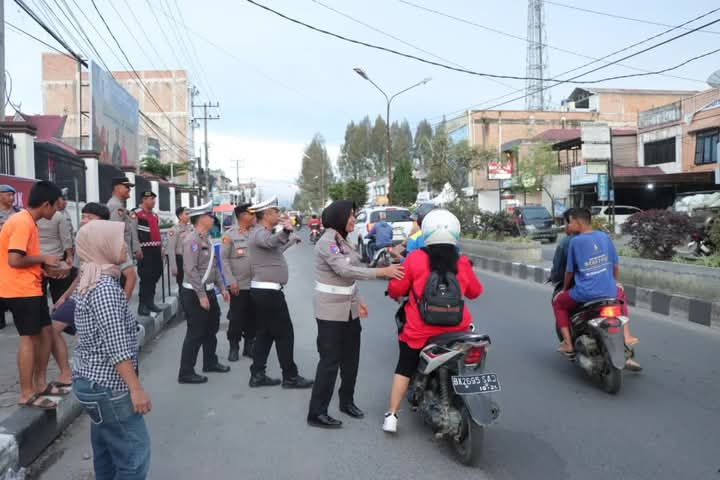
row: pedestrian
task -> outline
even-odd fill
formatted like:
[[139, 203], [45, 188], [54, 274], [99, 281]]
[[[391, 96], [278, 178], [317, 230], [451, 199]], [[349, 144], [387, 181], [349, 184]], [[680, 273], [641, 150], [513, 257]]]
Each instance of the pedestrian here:
[[363, 266], [361, 257], [346, 237], [354, 230], [356, 205], [351, 201], [342, 200], [333, 202], [323, 212], [322, 222], [327, 229], [315, 246], [315, 286], [314, 301], [315, 315], [318, 327], [317, 346], [320, 357], [314, 382], [307, 420], [309, 425], [324, 428], [339, 428], [343, 423], [330, 416], [327, 411], [333, 393], [339, 369], [342, 382], [339, 391], [340, 411], [354, 418], [363, 418], [364, 414], [354, 401], [354, 390], [359, 366], [361, 327], [360, 319], [368, 316], [368, 307], [360, 297], [356, 280], [369, 280], [377, 278], [402, 278], [402, 266], [394, 265], [383, 268], [367, 268]]
[[172, 227], [168, 233], [168, 259], [171, 275], [176, 278], [179, 292], [184, 280], [183, 261], [183, 249], [184, 241], [188, 233], [192, 232], [192, 226], [190, 223], [190, 209], [186, 207], [178, 207], [176, 210], [176, 215], [178, 219], [178, 223]]
[[162, 242], [159, 227], [159, 217], [154, 211], [157, 195], [151, 191], [144, 191], [141, 196], [142, 200], [141, 206], [132, 212], [137, 223], [138, 237], [142, 251], [142, 255], [138, 262], [138, 275], [140, 279], [138, 315], [147, 316], [152, 312], [157, 313], [163, 311], [155, 302], [156, 285], [162, 276], [163, 262]]
[[251, 204], [247, 203], [235, 207], [234, 212], [237, 219], [237, 226], [227, 231], [223, 236], [220, 253], [223, 273], [231, 295], [230, 308], [228, 314], [229, 325], [227, 332], [227, 337], [229, 344], [229, 351], [228, 360], [232, 362], [239, 360], [239, 343], [244, 337], [243, 356], [251, 357], [256, 334], [255, 319], [250, 298], [250, 286], [252, 278], [252, 272], [248, 250], [248, 243], [251, 230], [255, 224], [255, 216], [248, 211]]
[[61, 189], [62, 194], [60, 203], [58, 211], [62, 214], [65, 220], [72, 239], [72, 247], [74, 248], [75, 233], [75, 229], [70, 215], [67, 209], [67, 200], [69, 192], [69, 189], [66, 187]]
[[[16, 190], [10, 185], [2, 184], [4, 185], [0, 185], [0, 232], [4, 224], [10, 216], [20, 211], [20, 210], [15, 204], [15, 200]], [[6, 324], [5, 315], [6, 309], [0, 305], [0, 329], [5, 328]]]
[[[126, 202], [130, 197], [131, 190], [134, 186], [127, 177], [116, 177], [112, 179], [113, 191], [112, 198], [107, 202], [107, 207], [110, 212], [110, 220], [113, 221], [123, 222], [125, 226], [124, 237], [126, 243], [128, 255], [128, 262], [133, 262], [133, 259], [138, 259], [142, 258], [142, 250], [138, 241], [137, 223], [126, 209]], [[121, 285], [127, 292], [128, 288], [132, 293], [137, 282], [137, 273], [135, 268], [122, 270]]]
[[[251, 367], [250, 387], [274, 386], [282, 383], [283, 388], [303, 389], [312, 387], [313, 382], [299, 375], [297, 366], [294, 361], [294, 331], [285, 297], [282, 290], [289, 277], [287, 262], [284, 257], [284, 251], [298, 241], [293, 237], [292, 221], [288, 218], [284, 221], [279, 232], [273, 234], [273, 229], [279, 225], [280, 214], [276, 196], [265, 202], [249, 208], [256, 214], [258, 224], [249, 239], [250, 259], [253, 277], [250, 294], [256, 321], [257, 331], [253, 354], [253, 363]], [[266, 365], [268, 356], [274, 342], [278, 358], [282, 371], [283, 381], [266, 376]]]
[[49, 276], [59, 276], [68, 270], [61, 267], [61, 260], [57, 256], [41, 254], [39, 239], [36, 221], [42, 218], [51, 219], [57, 210], [58, 200], [61, 194], [59, 188], [51, 182], [39, 181], [31, 189], [26, 209], [12, 216], [5, 223], [0, 234], [0, 278], [4, 279], [0, 292], [0, 301], [13, 315], [14, 323], [20, 337], [17, 358], [20, 388], [19, 405], [43, 409], [54, 409], [57, 405], [47, 395], [61, 395], [69, 393], [67, 389], [46, 383], [46, 371], [50, 353], [52, 334], [48, 303], [43, 294], [42, 282], [44, 273]]
[[91, 438], [94, 471], [96, 480], [146, 479], [150, 464], [150, 438], [143, 416], [152, 410], [151, 398], [144, 390], [138, 377], [138, 356], [137, 321], [130, 311], [119, 282], [120, 272], [118, 265], [126, 260], [127, 254], [123, 236], [123, 226], [116, 222], [99, 220], [90, 222], [79, 229], [76, 244], [81, 263], [76, 297], [75, 321], [78, 333], [78, 342], [73, 359], [73, 391], [81, 406], [91, 419]]
[[220, 308], [218, 304], [215, 287], [219, 288], [226, 303], [229, 302], [229, 294], [225, 288], [215, 262], [215, 253], [213, 245], [209, 237], [209, 233], [214, 223], [211, 204], [191, 210], [191, 220], [195, 230], [185, 235], [183, 256], [184, 280], [181, 294], [186, 312], [187, 329], [182, 350], [178, 382], [182, 384], [192, 384], [207, 383], [208, 377], [195, 373], [195, 366], [200, 347], [203, 351], [203, 372], [225, 373], [231, 371], [229, 367], [218, 362], [216, 335], [219, 329], [220, 317]]

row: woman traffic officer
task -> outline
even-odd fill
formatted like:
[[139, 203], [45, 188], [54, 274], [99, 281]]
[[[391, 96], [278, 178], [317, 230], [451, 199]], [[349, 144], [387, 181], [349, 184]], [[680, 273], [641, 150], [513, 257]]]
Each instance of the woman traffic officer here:
[[307, 419], [309, 425], [322, 428], [341, 428], [342, 422], [328, 415], [327, 410], [332, 397], [338, 371], [340, 370], [342, 382], [339, 392], [340, 402], [340, 411], [354, 418], [362, 418], [365, 414], [354, 404], [354, 390], [358, 369], [360, 349], [361, 318], [368, 317], [368, 307], [361, 301], [355, 281], [379, 278], [400, 279], [403, 275], [401, 266], [397, 265], [377, 269], [362, 267], [361, 258], [347, 238], [349, 233], [353, 231], [355, 223], [355, 204], [351, 201], [335, 201], [323, 211], [322, 222], [326, 230], [315, 246], [315, 281], [314, 305], [318, 329], [317, 345], [320, 358], [317, 368]]

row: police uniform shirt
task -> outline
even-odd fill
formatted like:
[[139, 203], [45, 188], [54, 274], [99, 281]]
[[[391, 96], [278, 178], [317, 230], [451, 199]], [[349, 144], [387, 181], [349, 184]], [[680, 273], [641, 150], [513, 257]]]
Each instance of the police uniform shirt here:
[[68, 209], [65, 209], [60, 212], [63, 216], [65, 220], [67, 223], [68, 230], [69, 230], [72, 241], [71, 248], [74, 248], [75, 232], [71, 217], [67, 210]]
[[[317, 242], [315, 248], [315, 279], [319, 284], [342, 287], [352, 287], [356, 280], [368, 280], [375, 279], [377, 273], [376, 269], [364, 267], [360, 256], [347, 239], [343, 239], [335, 230], [328, 228], [323, 235]], [[353, 319], [359, 316], [358, 307], [362, 302], [356, 285], [351, 294], [314, 291], [314, 299], [315, 317], [320, 320], [337, 321], [348, 321], [351, 315]]]
[[5, 222], [14, 214], [20, 211], [21, 210], [14, 206], [9, 209], [5, 210], [0, 210], [0, 230], [1, 230]]
[[106, 205], [110, 212], [110, 221], [119, 221], [125, 223], [125, 240], [128, 250], [129, 256], [141, 250], [140, 244], [138, 238], [137, 227], [137, 223], [135, 219], [135, 215], [128, 212], [121, 200], [114, 196], [113, 196]]
[[178, 255], [183, 256], [184, 241], [188, 233], [194, 230], [190, 223], [186, 224], [178, 223], [172, 227], [168, 233], [167, 248], [171, 271], [177, 271], [177, 261], [176, 256]]
[[210, 271], [204, 282], [203, 279], [210, 263], [213, 246], [208, 235], [200, 235], [196, 230], [188, 233], [184, 241], [183, 252], [184, 286], [190, 285], [197, 294], [199, 298], [206, 298], [208, 289], [207, 285], [214, 283], [220, 290], [224, 290], [224, 286], [218, 270], [214, 261], [210, 267]]
[[42, 255], [53, 255], [62, 258], [66, 250], [72, 249], [73, 245], [72, 233], [69, 228], [68, 224], [63, 213], [58, 211], [53, 216], [50, 220], [44, 219], [37, 220], [38, 236]]
[[222, 271], [228, 285], [237, 285], [239, 289], [244, 290], [249, 289], [252, 278], [252, 269], [249, 254], [249, 240], [252, 230], [248, 230], [241, 232], [236, 225], [223, 235], [220, 251], [222, 267]]
[[284, 285], [288, 282], [289, 275], [288, 268], [283, 252], [293, 244], [290, 241], [290, 234], [284, 230], [274, 234], [262, 225], [258, 225], [252, 230], [248, 244], [249, 246], [250, 260], [254, 281], [277, 283]]

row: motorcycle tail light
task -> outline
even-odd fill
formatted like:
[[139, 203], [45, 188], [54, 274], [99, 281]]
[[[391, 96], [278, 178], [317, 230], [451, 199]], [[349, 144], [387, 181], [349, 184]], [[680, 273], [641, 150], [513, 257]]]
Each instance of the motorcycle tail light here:
[[621, 314], [621, 307], [617, 305], [610, 306], [605, 306], [601, 308], [599, 315], [603, 318], [608, 318], [619, 317]]
[[475, 365], [479, 363], [482, 359], [485, 353], [485, 347], [481, 346], [474, 346], [467, 350], [464, 359], [464, 363], [467, 365]]

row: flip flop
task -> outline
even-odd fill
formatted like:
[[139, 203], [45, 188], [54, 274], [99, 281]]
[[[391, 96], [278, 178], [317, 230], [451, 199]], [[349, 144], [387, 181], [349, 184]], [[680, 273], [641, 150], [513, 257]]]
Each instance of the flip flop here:
[[[57, 404], [48, 398], [44, 398], [41, 394], [36, 394], [31, 397], [24, 403], [19, 403], [20, 406], [26, 407], [49, 411], [57, 409]], [[39, 399], [40, 403], [36, 403]]]
[[627, 346], [632, 346], [636, 345], [641, 341], [637, 338], [635, 338], [631, 341], [626, 343]]
[[66, 396], [71, 393], [71, 389], [66, 385], [62, 385], [57, 382], [50, 382], [43, 391], [38, 394], [44, 396]]

